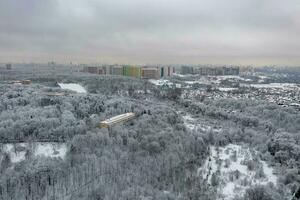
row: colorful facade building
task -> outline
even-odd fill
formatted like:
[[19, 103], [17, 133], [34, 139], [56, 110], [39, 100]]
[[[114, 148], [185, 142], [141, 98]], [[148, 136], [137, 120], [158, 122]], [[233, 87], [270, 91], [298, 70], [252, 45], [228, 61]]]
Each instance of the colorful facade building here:
[[141, 78], [146, 79], [157, 79], [159, 74], [158, 73], [158, 69], [156, 68], [142, 68], [141, 71]]
[[149, 79], [155, 79], [169, 77], [173, 76], [173, 73], [175, 73], [175, 68], [170, 66], [152, 67], [133, 66], [129, 65], [122, 66], [118, 65], [110, 65], [106, 66], [102, 66], [100, 67], [92, 66], [86, 66], [83, 68], [83, 72], [105, 75], [113, 75], [126, 76], [138, 78]]
[[123, 69], [123, 74], [124, 76], [128, 76], [138, 78], [142, 77], [141, 76], [141, 67], [129, 66], [124, 66]]

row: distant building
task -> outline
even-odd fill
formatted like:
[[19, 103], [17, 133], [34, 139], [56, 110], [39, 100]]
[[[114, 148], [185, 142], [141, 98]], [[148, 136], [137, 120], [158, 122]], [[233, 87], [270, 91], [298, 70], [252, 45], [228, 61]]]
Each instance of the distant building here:
[[101, 127], [99, 128], [108, 128], [113, 126], [119, 123], [122, 123], [130, 120], [134, 118], [135, 117], [135, 113], [124, 113], [126, 114], [122, 114], [108, 119], [100, 122], [99, 126]]
[[242, 75], [253, 75], [254, 71], [254, 67], [252, 66], [243, 66], [239, 68], [239, 73]]
[[146, 79], [157, 79], [158, 77], [158, 69], [156, 68], [142, 68], [141, 71], [141, 78]]
[[167, 75], [168, 77], [172, 77], [174, 72], [175, 72], [175, 68], [170, 66], [168, 66], [167, 69]]
[[23, 85], [27, 85], [31, 84], [31, 80], [14, 80], [16, 81], [11, 81], [10, 84], [14, 84], [21, 85], [22, 84]]
[[121, 75], [119, 76], [123, 75], [123, 67], [121, 66], [114, 66], [112, 69], [112, 75]]
[[182, 66], [181, 69], [181, 73], [185, 75], [186, 74], [194, 74], [194, 67], [190, 66]]
[[28, 85], [32, 83], [31, 80], [23, 80], [20, 82], [24, 85]]
[[6, 63], [6, 68], [7, 70], [11, 70], [12, 68], [12, 64], [8, 63], [7, 65]]
[[223, 67], [224, 72], [223, 75], [239, 75], [239, 67]]
[[168, 66], [160, 66], [162, 67], [157, 67], [158, 71], [159, 78], [168, 77], [174, 76], [173, 75], [173, 74], [175, 71], [174, 67]]
[[92, 66], [85, 66], [83, 70], [85, 72], [94, 74], [98, 74], [99, 72], [98, 71], [98, 67]]
[[149, 67], [135, 66], [127, 65], [123, 66], [115, 65], [109, 65], [100, 67], [92, 66], [85, 66], [82, 71], [88, 73], [106, 75], [110, 74], [111, 75], [116, 75], [133, 77], [137, 78], [154, 79], [168, 77], [172, 77], [175, 72], [175, 68], [170, 66], [154, 67]]
[[206, 67], [200, 67], [194, 68], [194, 73], [197, 74], [204, 76], [216, 76], [233, 75], [239, 75], [239, 67], [229, 66], [231, 67], [224, 66], [226, 67], [213, 67], [207, 66], [209, 67], [204, 66]]
[[105, 66], [106, 75], [110, 75], [113, 74], [113, 67], [115, 66], [111, 65], [106, 65], [108, 66]]
[[129, 66], [123, 66], [123, 74], [124, 76], [128, 76], [138, 78], [142, 77], [141, 76], [141, 67]]
[[104, 75], [108, 74], [106, 72], [106, 67], [98, 67], [98, 74]]

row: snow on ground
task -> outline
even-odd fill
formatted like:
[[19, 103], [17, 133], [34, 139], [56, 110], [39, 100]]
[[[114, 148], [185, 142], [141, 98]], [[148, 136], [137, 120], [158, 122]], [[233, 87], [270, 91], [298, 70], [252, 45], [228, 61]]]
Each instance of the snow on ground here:
[[236, 90], [239, 88], [231, 88], [219, 87], [218, 90], [225, 92]]
[[213, 80], [216, 78], [201, 76], [203, 77], [201, 77], [196, 80], [185, 81], [183, 82], [189, 85], [197, 84], [201, 84], [205, 85], [217, 82], [218, 83], [220, 83], [216, 80]]
[[[214, 187], [217, 185], [218, 199], [227, 200], [233, 200], [236, 196], [241, 197], [244, 193], [246, 189], [253, 185], [259, 184], [264, 185], [272, 182], [275, 186], [277, 182], [277, 177], [273, 173], [273, 169], [268, 166], [266, 162], [259, 159], [256, 161], [254, 161], [256, 157], [257, 152], [246, 147], [239, 145], [230, 144], [224, 147], [218, 147], [212, 146], [209, 158], [207, 159], [202, 167], [198, 169], [198, 175], [200, 176], [210, 184]], [[248, 165], [253, 167], [253, 169], [247, 167], [247, 163], [252, 163], [253, 165]]]
[[195, 118], [193, 118], [189, 115], [183, 115], [182, 117], [185, 125], [188, 129], [197, 131], [201, 130], [199, 131], [205, 131], [212, 130], [214, 132], [220, 132], [221, 130], [222, 129], [214, 128], [210, 127], [212, 126], [205, 125], [201, 123], [198, 123]]
[[225, 75], [223, 76], [216, 76], [218, 80], [219, 80], [234, 79], [244, 81], [253, 81], [251, 79], [247, 79], [239, 76], [237, 75]]
[[64, 158], [64, 157], [66, 153], [67, 149], [65, 144], [59, 144], [43, 143], [39, 143], [36, 148], [35, 151], [34, 155], [36, 156], [43, 155], [41, 156], [54, 157], [59, 157]]
[[194, 121], [196, 120], [189, 115], [184, 115], [186, 116], [182, 116], [184, 121], [184, 123], [186, 127], [192, 130], [196, 128], [196, 125], [194, 125]]
[[167, 85], [172, 85], [172, 83], [168, 80], [159, 79], [157, 80], [153, 79], [149, 79], [149, 82], [153, 84], [158, 86]]
[[[16, 151], [14, 150], [14, 146], [11, 144], [5, 144], [3, 147], [4, 152], [5, 152], [9, 153], [11, 161], [14, 163], [19, 162], [25, 159], [25, 151]], [[18, 145], [22, 148], [24, 148], [27, 146], [23, 143], [21, 143]]]
[[261, 79], [267, 79], [269, 77], [260, 75], [258, 77]]
[[66, 144], [62, 143], [55, 143], [39, 142], [35, 142], [37, 143], [33, 143], [30, 145], [27, 143], [17, 143], [16, 145], [12, 144], [7, 144], [3, 145], [3, 152], [5, 152], [9, 153], [12, 162], [15, 163], [19, 162], [25, 159], [26, 150], [32, 148], [33, 150], [33, 155], [36, 156], [57, 157], [65, 158], [64, 157], [67, 151]]
[[269, 78], [266, 76], [258, 76], [258, 79], [259, 77], [258, 83], [263, 83]]
[[194, 76], [196, 75], [190, 74], [183, 74], [173, 73], [174, 76], [181, 77], [189, 77]]
[[183, 82], [189, 85], [198, 84], [204, 84], [205, 85], [206, 84], [210, 84], [211, 82], [206, 79], [203, 78], [198, 80], [192, 81], [185, 81]]
[[268, 181], [276, 185], [277, 181], [277, 176], [273, 174], [273, 169], [270, 167], [268, 165], [265, 161], [261, 161], [261, 162], [263, 166], [263, 170], [265, 174], [266, 178], [267, 177], [269, 178], [264, 181], [267, 181], [268, 183]]
[[78, 84], [74, 83], [58, 83], [59, 86], [63, 89], [71, 90], [76, 92], [79, 93], [87, 93], [86, 89], [82, 86]]
[[281, 89], [288, 88], [294, 88], [298, 86], [296, 84], [284, 83], [270, 83], [268, 84], [241, 84], [241, 86], [247, 87], [262, 88], [283, 88]]
[[175, 86], [177, 88], [181, 88], [183, 86], [180, 84], [176, 83]]
[[[157, 80], [153, 79], [149, 79], [149, 82], [155, 85], [160, 86], [166, 85], [168, 86], [172, 86], [175, 84], [171, 82], [172, 81], [161, 79]], [[181, 88], [181, 84], [176, 83], [175, 86], [175, 87], [180, 88]]]
[[196, 83], [201, 84], [212, 84], [212, 83], [216, 84], [220, 84], [222, 80], [227, 80], [229, 79], [238, 81], [242, 81], [249, 82], [253, 80], [249, 79], [246, 79], [242, 77], [238, 76], [203, 76], [197, 80], [185, 81], [184, 82], [189, 85], [196, 84]]

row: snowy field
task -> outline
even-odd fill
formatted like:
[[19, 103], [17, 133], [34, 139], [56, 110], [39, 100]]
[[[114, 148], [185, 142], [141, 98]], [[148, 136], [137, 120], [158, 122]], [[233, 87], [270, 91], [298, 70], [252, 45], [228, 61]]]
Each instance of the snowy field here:
[[218, 198], [220, 200], [232, 200], [236, 197], [241, 197], [245, 192], [245, 190], [251, 186], [259, 184], [261, 185], [265, 185], [269, 183], [276, 185], [277, 183], [277, 177], [273, 173], [273, 169], [268, 166], [266, 162], [259, 159], [256, 151], [252, 150], [247, 147], [244, 147], [240, 145], [229, 144], [228, 146], [218, 148], [214, 146], [212, 146], [210, 151], [210, 155], [207, 159], [202, 167], [198, 169], [198, 175], [203, 177], [212, 187], [217, 188]]
[[26, 152], [27, 150], [31, 150], [34, 156], [58, 157], [63, 158], [64, 158], [67, 150], [66, 145], [67, 144], [61, 143], [55, 143], [39, 142], [35, 142], [37, 143], [32, 143], [30, 144], [26, 143], [8, 144], [4, 144], [3, 147], [3, 152], [5, 152], [9, 154], [12, 162], [15, 163], [19, 162], [25, 159]]
[[63, 89], [65, 89], [77, 92], [78, 93], [87, 93], [86, 89], [82, 86], [78, 84], [74, 83], [58, 83], [59, 86]]

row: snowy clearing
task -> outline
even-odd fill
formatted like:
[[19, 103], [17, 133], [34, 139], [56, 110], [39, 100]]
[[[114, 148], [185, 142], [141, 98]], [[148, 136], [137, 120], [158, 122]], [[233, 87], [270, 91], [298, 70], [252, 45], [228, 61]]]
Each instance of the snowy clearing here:
[[78, 84], [74, 83], [58, 83], [59, 86], [63, 89], [65, 89], [77, 92], [78, 93], [87, 93], [86, 89], [82, 86]]
[[227, 200], [231, 200], [236, 197], [241, 197], [245, 192], [245, 190], [251, 186], [259, 184], [264, 185], [271, 183], [275, 185], [277, 184], [277, 177], [273, 173], [273, 169], [268, 166], [266, 162], [259, 159], [256, 151], [252, 150], [247, 147], [244, 147], [240, 145], [229, 144], [228, 146], [218, 148], [212, 145], [209, 158], [207, 159], [202, 167], [198, 169], [198, 175], [203, 177], [212, 187], [217, 187], [218, 199]]
[[25, 159], [26, 152], [27, 150], [31, 150], [32, 151], [34, 156], [58, 157], [63, 158], [64, 158], [67, 150], [66, 145], [67, 144], [61, 143], [53, 143], [41, 142], [37, 142], [35, 143], [30, 143], [32, 144], [26, 143], [18, 143], [14, 145], [15, 144], [7, 144], [3, 145], [3, 151], [8, 153], [10, 156], [12, 162], [15, 163], [19, 162]]

